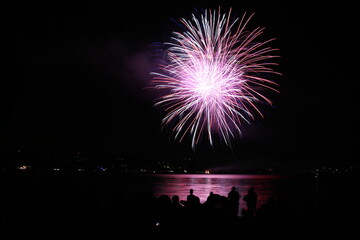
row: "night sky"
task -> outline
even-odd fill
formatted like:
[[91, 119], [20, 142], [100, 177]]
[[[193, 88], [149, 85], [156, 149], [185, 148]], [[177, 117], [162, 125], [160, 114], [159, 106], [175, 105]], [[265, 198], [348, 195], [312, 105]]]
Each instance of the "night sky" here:
[[[356, 44], [350, 35], [356, 30], [352, 26], [356, 17], [348, 13], [353, 7], [347, 5], [341, 6], [333, 1], [319, 7], [301, 1], [282, 4], [268, 3], [263, 5], [256, 1], [235, 1], [170, 1], [166, 2], [152, 1], [106, 1], [61, 1], [29, 2], [8, 7], [5, 31], [10, 44], [4, 47], [12, 53], [7, 59], [6, 70], [11, 75], [1, 79], [5, 86], [3, 94], [5, 106], [2, 110], [1, 143], [3, 149], [14, 149], [21, 148], [69, 152], [109, 153], [130, 156], [135, 159], [173, 158], [190, 156], [204, 160], [211, 159], [218, 161], [240, 161], [252, 157], [267, 158], [280, 157], [292, 162], [296, 159], [311, 162], [315, 159], [333, 163], [354, 161], [359, 152], [358, 125], [355, 116], [358, 111], [355, 94], [359, 89], [359, 79], [350, 66], [349, 54]], [[243, 138], [234, 141], [231, 149], [217, 142], [213, 148], [202, 143], [194, 153], [188, 140], [180, 143], [173, 140], [168, 129], [161, 130], [162, 110], [154, 107], [155, 93], [146, 87], [151, 79], [149, 74], [156, 66], [156, 43], [169, 40], [172, 31], [179, 31], [176, 21], [183, 17], [188, 19], [196, 9], [216, 8], [219, 4], [225, 12], [231, 5], [235, 14], [240, 16], [246, 11], [250, 13], [255, 12], [255, 16], [249, 24], [249, 28], [266, 27], [263, 39], [278, 38], [270, 46], [281, 49], [278, 71], [284, 75], [276, 78], [281, 94], [270, 95], [275, 104], [272, 108], [265, 108], [265, 119], [257, 119], [251, 126], [245, 126]]]

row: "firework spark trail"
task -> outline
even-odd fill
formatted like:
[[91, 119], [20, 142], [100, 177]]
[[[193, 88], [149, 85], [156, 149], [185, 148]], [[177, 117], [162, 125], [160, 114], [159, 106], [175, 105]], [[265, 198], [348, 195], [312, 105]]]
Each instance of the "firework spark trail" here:
[[181, 141], [189, 133], [192, 137], [192, 145], [194, 149], [203, 133], [207, 133], [210, 144], [213, 145], [213, 135], [217, 134], [229, 145], [230, 139], [235, 137], [236, 132], [241, 135], [241, 127], [244, 122], [248, 123], [255, 118], [255, 114], [264, 117], [257, 105], [261, 103], [272, 104], [271, 100], [262, 94], [268, 90], [278, 92], [275, 81], [264, 78], [261, 74], [278, 73], [271, 68], [277, 64], [268, 60], [279, 56], [271, 53], [277, 49], [265, 46], [274, 39], [263, 42], [254, 41], [263, 33], [264, 28], [256, 28], [252, 31], [247, 31], [246, 26], [254, 14], [247, 17], [246, 12], [242, 17], [231, 21], [231, 8], [228, 14], [221, 14], [219, 10], [206, 10], [199, 20], [192, 14], [192, 20], [181, 19], [181, 23], [186, 30], [182, 32], [174, 32], [170, 42], [166, 43], [168, 47], [165, 53], [166, 59], [157, 72], [153, 72], [152, 87], [164, 91], [154, 105], [163, 107], [166, 114], [161, 124], [166, 125], [174, 121], [178, 121], [172, 129], [175, 133], [175, 138]]

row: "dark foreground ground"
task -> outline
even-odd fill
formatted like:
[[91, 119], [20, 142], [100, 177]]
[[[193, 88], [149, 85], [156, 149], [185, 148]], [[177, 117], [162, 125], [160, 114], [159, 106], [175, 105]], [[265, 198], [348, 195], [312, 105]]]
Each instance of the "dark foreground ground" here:
[[40, 173], [1, 172], [1, 227], [2, 239], [25, 239], [31, 237], [35, 239], [171, 239], [352, 239], [358, 239], [360, 230], [359, 207], [360, 203], [358, 182], [359, 178], [358, 174], [331, 176], [320, 176], [317, 181], [312, 177], [299, 177], [299, 180], [294, 182], [294, 189], [306, 188], [306, 182], [314, 182], [315, 188], [308, 191], [294, 191], [281, 198], [270, 199], [267, 204], [258, 207], [256, 217], [234, 217], [229, 211], [229, 203], [226, 197], [220, 196], [211, 203], [204, 203], [192, 208], [175, 206], [171, 200], [171, 196], [162, 196], [157, 198], [150, 192], [137, 192], [136, 188], [128, 197], [123, 192], [114, 191], [104, 197], [94, 185], [97, 180], [106, 181], [110, 184], [114, 179], [110, 176], [98, 174]]

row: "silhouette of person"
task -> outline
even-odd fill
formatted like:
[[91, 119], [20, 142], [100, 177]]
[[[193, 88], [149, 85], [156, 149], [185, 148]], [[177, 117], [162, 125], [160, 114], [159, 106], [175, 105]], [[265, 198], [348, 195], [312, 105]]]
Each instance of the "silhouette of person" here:
[[250, 188], [248, 191], [248, 193], [244, 198], [243, 200], [247, 203], [247, 215], [251, 217], [253, 217], [256, 213], [257, 198], [257, 194], [254, 192], [254, 188]]
[[215, 208], [216, 204], [218, 204], [221, 198], [222, 197], [218, 194], [214, 194], [213, 192], [210, 192], [209, 196], [207, 198], [206, 203], [205, 201], [204, 206], [208, 208], [208, 209], [212, 209]]
[[172, 205], [175, 209], [182, 208], [182, 206], [180, 202], [179, 197], [178, 195], [174, 195], [172, 198]]
[[178, 195], [174, 195], [172, 198], [172, 218], [173, 230], [176, 231], [176, 230], [179, 226], [177, 225], [182, 224], [183, 224], [184, 220], [183, 210], [183, 206], [180, 202], [179, 197]]
[[215, 196], [213, 192], [211, 191], [208, 197], [207, 198], [206, 203], [209, 204], [213, 202], [214, 196]]
[[187, 197], [187, 205], [190, 207], [195, 207], [199, 205], [200, 205], [200, 201], [199, 197], [195, 196], [193, 193], [193, 189], [190, 189], [190, 193]]
[[239, 206], [240, 195], [238, 191], [237, 191], [235, 186], [233, 186], [228, 194], [228, 199], [229, 199], [231, 215], [234, 216], [238, 216]]

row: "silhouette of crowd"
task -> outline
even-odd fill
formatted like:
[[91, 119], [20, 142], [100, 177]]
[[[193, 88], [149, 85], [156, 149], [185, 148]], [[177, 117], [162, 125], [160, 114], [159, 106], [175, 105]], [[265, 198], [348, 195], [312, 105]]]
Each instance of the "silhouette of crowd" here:
[[[136, 214], [129, 214], [134, 217], [132, 224], [133, 231], [129, 231], [129, 235], [130, 239], [141, 239], [153, 236], [159, 239], [220, 239], [275, 239], [326, 239], [321, 234], [327, 237], [337, 234], [340, 238], [334, 239], [342, 239], [341, 236], [352, 236], [352, 231], [348, 229], [347, 225], [349, 222], [348, 218], [345, 225], [335, 224], [331, 222], [322, 215], [319, 215], [313, 201], [298, 203], [297, 199], [279, 198], [272, 196], [261, 206], [257, 206], [258, 196], [254, 188], [250, 187], [246, 195], [241, 196], [234, 185], [228, 195], [224, 196], [210, 192], [205, 202], [202, 204], [193, 189], [189, 189], [189, 194], [185, 200], [180, 200], [178, 195], [174, 195], [171, 199], [168, 195], [163, 195], [157, 198], [151, 192], [136, 194], [130, 200], [131, 203], [139, 202], [130, 208]], [[335, 232], [331, 234], [331, 229], [321, 228], [318, 221], [323, 222], [330, 226], [334, 225]], [[240, 209], [239, 206], [240, 199], [246, 203], [246, 208]]]
[[[180, 200], [178, 195], [171, 196], [163, 195], [157, 198], [150, 192], [146, 192], [133, 194], [129, 200], [132, 219], [131, 225], [136, 228], [132, 231], [136, 238], [142, 238], [154, 233], [160, 239], [170, 235], [172, 239], [226, 239], [232, 231], [237, 232], [235, 227], [239, 222], [239, 202], [241, 197], [235, 186], [233, 186], [227, 196], [222, 196], [218, 194], [211, 192], [204, 203], [200, 203], [199, 197], [194, 193], [193, 189], [189, 189], [189, 194], [185, 200]], [[243, 199], [247, 204], [247, 208], [243, 210], [248, 213], [243, 217], [248, 218], [255, 218], [256, 209], [257, 195], [252, 187]], [[136, 229], [142, 229], [141, 231]]]

